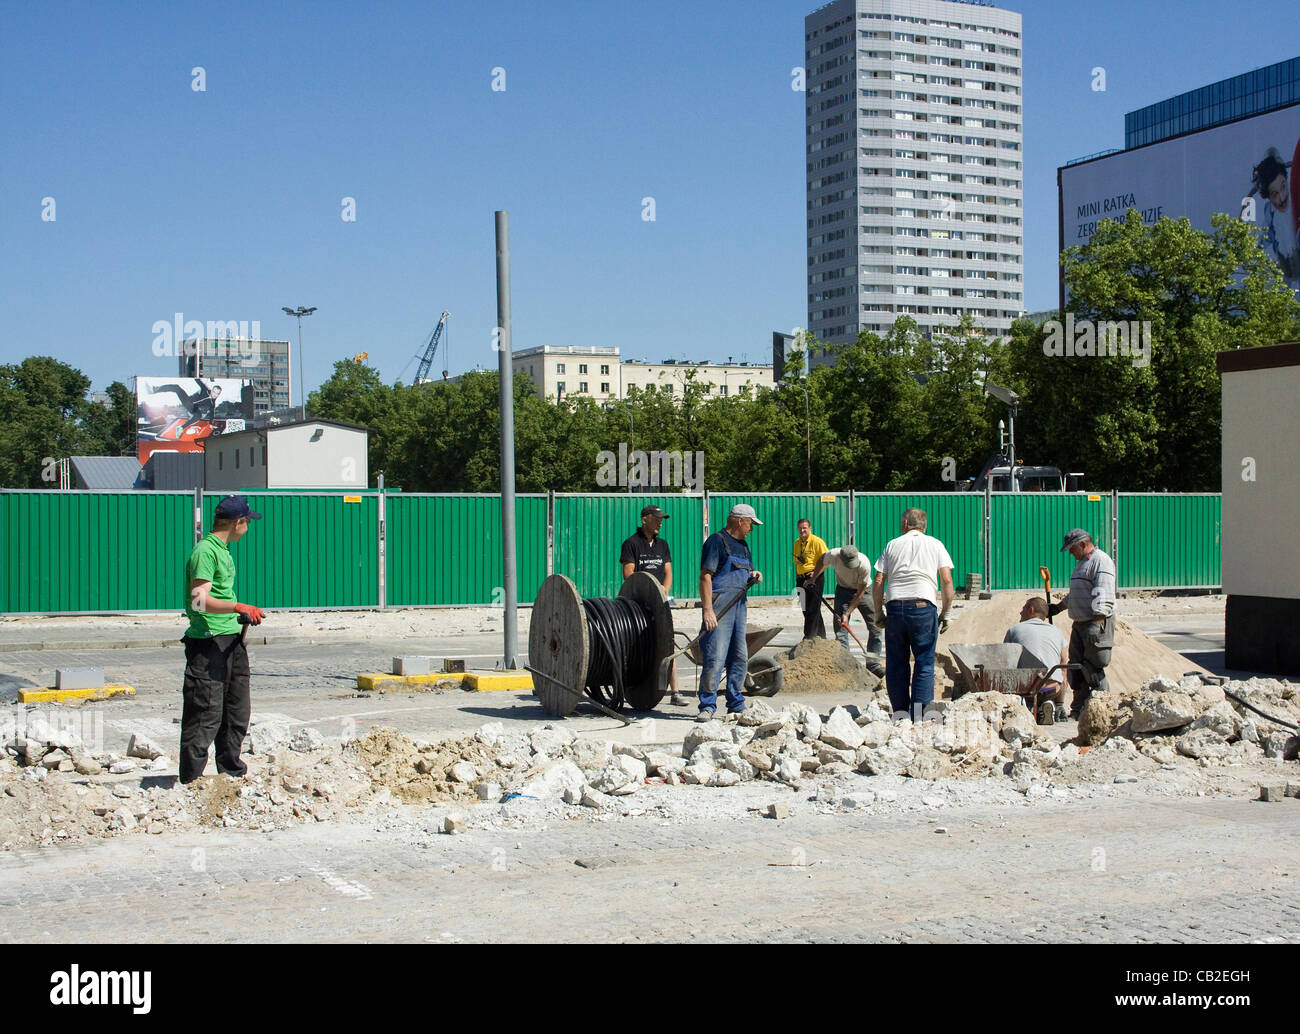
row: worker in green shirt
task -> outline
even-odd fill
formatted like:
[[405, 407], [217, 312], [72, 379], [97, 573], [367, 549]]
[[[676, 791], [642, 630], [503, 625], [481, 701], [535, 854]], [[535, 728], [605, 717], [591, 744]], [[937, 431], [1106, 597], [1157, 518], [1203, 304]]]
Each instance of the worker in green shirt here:
[[206, 765], [209, 748], [215, 740], [217, 772], [240, 777], [248, 770], [239, 757], [251, 714], [249, 659], [241, 637], [241, 621], [259, 625], [265, 616], [260, 608], [237, 602], [234, 591], [235, 567], [229, 546], [243, 538], [251, 520], [261, 519], [243, 496], [231, 495], [218, 502], [211, 532], [195, 545], [186, 566], [186, 611], [190, 623], [184, 638], [187, 664], [184, 677], [178, 778], [183, 785], [200, 778]]

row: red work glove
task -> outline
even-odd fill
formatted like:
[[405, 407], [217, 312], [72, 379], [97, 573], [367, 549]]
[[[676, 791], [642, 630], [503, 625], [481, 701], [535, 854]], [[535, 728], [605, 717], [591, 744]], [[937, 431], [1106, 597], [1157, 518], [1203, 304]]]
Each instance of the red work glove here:
[[264, 612], [256, 606], [238, 603], [235, 606], [236, 613], [243, 615], [248, 619], [248, 623], [252, 625], [257, 625], [261, 623], [265, 616]]

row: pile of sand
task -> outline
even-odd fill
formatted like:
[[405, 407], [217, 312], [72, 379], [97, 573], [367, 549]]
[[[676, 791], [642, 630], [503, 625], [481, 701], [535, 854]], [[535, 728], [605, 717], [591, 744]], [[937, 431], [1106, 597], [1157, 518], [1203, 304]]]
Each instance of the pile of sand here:
[[784, 674], [783, 693], [813, 693], [862, 691], [869, 693], [875, 690], [881, 681], [864, 668], [855, 657], [834, 639], [819, 638], [802, 641], [781, 657]]
[[[1150, 677], [1161, 676], [1177, 681], [1185, 673], [1206, 671], [1201, 667], [1122, 620], [1123, 600], [1118, 603], [1119, 614], [1111, 663], [1106, 670], [1111, 689], [1123, 692], [1137, 692]], [[1007, 630], [1019, 621], [1019, 615], [1024, 603], [1034, 593], [1026, 591], [997, 593], [993, 598], [965, 608], [952, 619], [948, 633], [940, 637], [936, 652], [936, 680], [945, 677], [949, 688], [959, 680], [959, 670], [948, 649], [949, 644], [996, 644], [1002, 642]], [[1058, 614], [1054, 623], [1068, 642], [1072, 625], [1067, 615]]]

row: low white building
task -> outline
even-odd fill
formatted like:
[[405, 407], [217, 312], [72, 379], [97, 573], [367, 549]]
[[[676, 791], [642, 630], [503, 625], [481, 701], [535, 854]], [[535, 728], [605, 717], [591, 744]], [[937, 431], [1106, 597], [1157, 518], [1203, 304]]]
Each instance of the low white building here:
[[292, 488], [340, 489], [363, 489], [368, 487], [368, 428], [325, 419], [311, 419], [302, 422], [282, 424], [209, 437], [206, 441], [204, 466], [205, 488], [210, 491]]

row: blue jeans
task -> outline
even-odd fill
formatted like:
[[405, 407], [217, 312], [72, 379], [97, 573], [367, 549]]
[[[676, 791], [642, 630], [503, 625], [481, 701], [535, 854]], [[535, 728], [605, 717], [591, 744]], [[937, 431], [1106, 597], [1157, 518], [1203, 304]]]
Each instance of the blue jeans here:
[[[849, 605], [857, 593], [857, 588], [847, 588], [836, 585], [833, 607], [836, 618], [834, 623], [836, 639], [845, 649], [849, 649], [850, 639], [846, 624], [853, 616], [849, 611]], [[864, 593], [856, 611], [862, 616], [867, 635], [856, 635], [859, 640], [867, 639], [864, 645], [868, 653], [876, 654], [880, 652], [881, 634], [875, 623], [874, 603], [870, 588]]]
[[[745, 709], [745, 700], [742, 692], [747, 668], [746, 618], [747, 601], [741, 600], [720, 617], [716, 629], [705, 632], [700, 642], [703, 664], [698, 694], [700, 711], [716, 711], [718, 685], [725, 671], [726, 681], [725, 693], [728, 712], [738, 712]], [[736, 590], [720, 592], [718, 603], [725, 603]]]
[[[938, 630], [938, 608], [927, 602], [919, 606], [914, 602], [888, 602], [886, 606], [886, 686], [894, 713], [905, 712], [916, 719], [933, 700], [934, 661]], [[915, 657], [915, 666], [909, 663]]]

